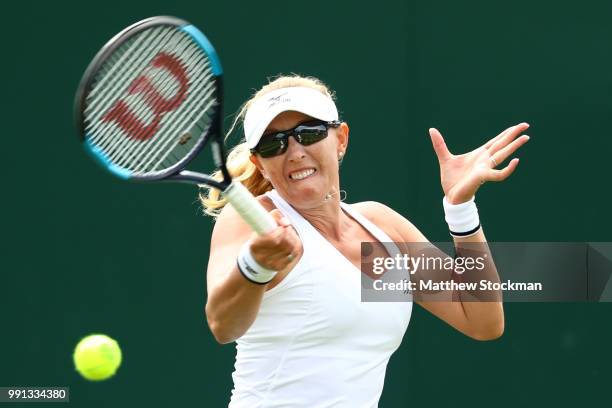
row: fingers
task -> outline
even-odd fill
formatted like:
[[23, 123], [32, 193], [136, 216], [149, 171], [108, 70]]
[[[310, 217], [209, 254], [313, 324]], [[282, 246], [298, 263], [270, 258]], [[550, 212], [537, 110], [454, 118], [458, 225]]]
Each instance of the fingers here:
[[275, 209], [269, 212], [279, 225], [276, 229], [267, 234], [254, 237], [251, 243], [251, 252], [255, 260], [261, 265], [267, 268], [279, 271], [284, 269], [298, 256], [301, 251], [301, 242], [290, 222], [279, 210]]
[[507, 145], [519, 135], [528, 128], [529, 128], [529, 124], [525, 123], [521, 123], [508, 129], [490, 141], [491, 143], [487, 148], [490, 154], [492, 155]]
[[444, 161], [451, 157], [452, 155], [448, 149], [443, 138], [441, 134], [438, 130], [434, 128], [430, 128], [429, 131], [434, 150], [440, 162]]
[[277, 209], [273, 209], [270, 213], [275, 220], [279, 226], [287, 226], [291, 225], [289, 220]]
[[490, 169], [485, 179], [487, 181], [492, 181], [499, 182], [504, 180], [510, 176], [514, 172], [517, 167], [519, 162], [519, 158], [513, 158], [510, 162], [506, 167], [500, 170]]
[[487, 149], [491, 147], [491, 145], [497, 141], [513, 128], [515, 127], [513, 126], [506, 129], [498, 135], [488, 141], [483, 147]]
[[492, 155], [491, 158], [495, 163], [500, 164], [504, 161], [511, 155], [519, 148], [530, 140], [530, 137], [527, 135], [523, 135], [517, 139], [516, 139], [509, 144]]
[[285, 256], [290, 254], [291, 246], [288, 239], [293, 231], [293, 230], [289, 221], [277, 208], [269, 212], [279, 225], [276, 229], [267, 234], [259, 236], [257, 240], [257, 245], [266, 248], [267, 255], [274, 256], [278, 254], [285, 255]]
[[[490, 166], [495, 167], [503, 162], [523, 145], [531, 139], [528, 135], [523, 135], [519, 136], [523, 131], [530, 127], [528, 123], [522, 123], [507, 129], [491, 140], [484, 145], [489, 154]], [[516, 169], [519, 163], [519, 159], [515, 158], [510, 161], [508, 165], [502, 169], [498, 170], [493, 168], [487, 171], [485, 177], [482, 178], [481, 183], [488, 181], [492, 181], [499, 182], [504, 180], [510, 176]]]

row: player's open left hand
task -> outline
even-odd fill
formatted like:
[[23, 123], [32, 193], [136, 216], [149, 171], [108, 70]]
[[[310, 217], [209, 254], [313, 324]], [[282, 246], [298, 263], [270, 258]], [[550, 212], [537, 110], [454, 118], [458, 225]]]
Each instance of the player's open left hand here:
[[440, 132], [433, 127], [429, 131], [434, 149], [439, 162], [442, 188], [447, 199], [451, 204], [457, 204], [465, 202], [471, 199], [481, 185], [488, 181], [503, 181], [512, 174], [518, 165], [520, 159], [514, 158], [502, 169], [495, 169], [519, 148], [529, 140], [529, 136], [521, 134], [530, 126], [526, 123], [521, 123], [507, 129], [480, 147], [468, 153], [457, 155], [452, 154], [448, 149]]

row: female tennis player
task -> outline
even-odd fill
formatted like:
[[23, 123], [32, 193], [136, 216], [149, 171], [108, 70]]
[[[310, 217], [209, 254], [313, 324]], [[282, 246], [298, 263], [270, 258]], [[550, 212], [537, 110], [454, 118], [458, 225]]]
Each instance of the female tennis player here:
[[[218, 218], [213, 233], [208, 267], [206, 316], [213, 334], [219, 343], [237, 342], [237, 352], [230, 407], [376, 407], [382, 392], [387, 364], [392, 353], [399, 347], [411, 316], [412, 302], [360, 302], [361, 242], [427, 242], [425, 236], [409, 221], [385, 205], [372, 201], [348, 205], [341, 201], [339, 164], [347, 154], [350, 127], [339, 119], [333, 95], [321, 81], [309, 77], [292, 76], [277, 78], [262, 88], [243, 106], [230, 131], [242, 120], [246, 141], [234, 148], [227, 159], [230, 172], [252, 192], [278, 223], [276, 230], [261, 236], [256, 235], [215, 189], [209, 189], [200, 196], [206, 212]], [[529, 126], [523, 123], [509, 128], [474, 151], [461, 155], [450, 154], [441, 135], [435, 128], [429, 131], [434, 150], [439, 160], [445, 217], [455, 244], [466, 242], [486, 242], [474, 200], [477, 190], [484, 182], [505, 180], [516, 168], [519, 160], [514, 158], [502, 169], [495, 169], [530, 138], [523, 133]], [[418, 302], [421, 306], [461, 332], [475, 339], [488, 340], [501, 336], [505, 327], [502, 302]]]

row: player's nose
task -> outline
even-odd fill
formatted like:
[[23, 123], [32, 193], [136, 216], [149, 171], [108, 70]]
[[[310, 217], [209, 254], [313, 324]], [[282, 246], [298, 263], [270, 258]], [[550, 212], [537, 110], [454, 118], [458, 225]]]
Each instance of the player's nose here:
[[297, 142], [294, 137], [289, 137], [288, 142], [287, 157], [289, 161], [297, 161], [301, 160], [305, 157], [305, 153], [304, 146]]

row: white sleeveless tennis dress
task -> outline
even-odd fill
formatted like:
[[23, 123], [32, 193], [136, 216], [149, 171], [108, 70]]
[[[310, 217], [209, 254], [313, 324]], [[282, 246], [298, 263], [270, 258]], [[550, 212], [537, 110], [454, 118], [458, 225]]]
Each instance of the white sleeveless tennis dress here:
[[[361, 302], [361, 272], [282, 198], [273, 190], [266, 194], [294, 226], [303, 244], [304, 254], [292, 271], [276, 286], [265, 293], [256, 319], [247, 332], [237, 341], [235, 370], [233, 374], [234, 387], [229, 407], [234, 408], [293, 407], [321, 408], [330, 407], [363, 408], [377, 407], [382, 392], [387, 364], [391, 355], [399, 346], [409, 323], [412, 309], [412, 302]], [[393, 242], [386, 234], [349, 205], [341, 203], [342, 209], [381, 242]]]

